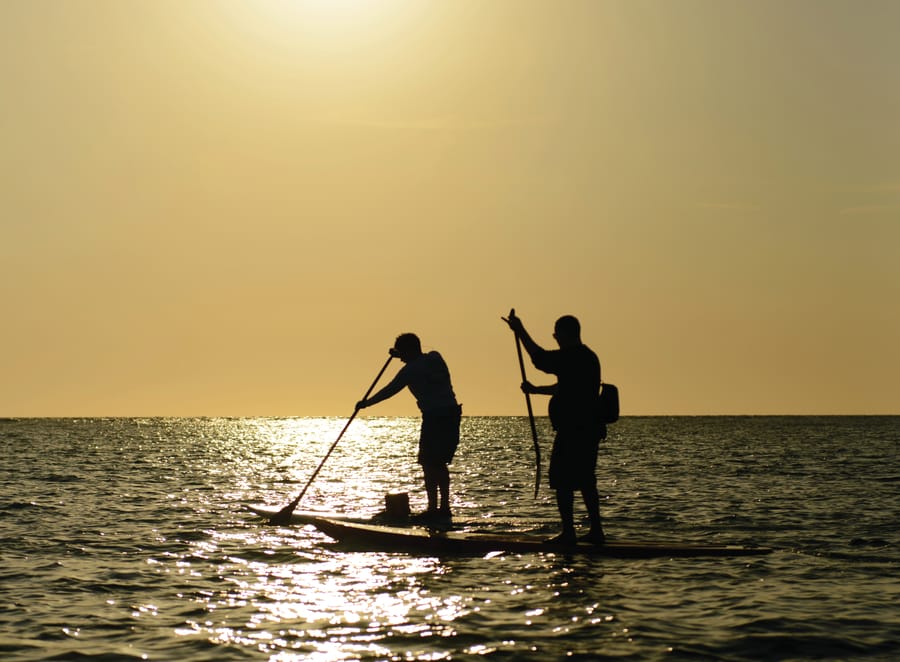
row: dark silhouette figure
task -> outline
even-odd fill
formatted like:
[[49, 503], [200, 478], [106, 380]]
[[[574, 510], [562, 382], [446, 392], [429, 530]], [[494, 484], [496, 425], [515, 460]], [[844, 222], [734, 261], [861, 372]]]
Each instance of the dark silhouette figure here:
[[538, 387], [525, 380], [521, 389], [527, 393], [552, 396], [549, 405], [549, 415], [555, 434], [549, 469], [549, 484], [556, 492], [557, 503], [562, 522], [562, 532], [548, 542], [574, 544], [577, 540], [574, 522], [574, 492], [580, 490], [590, 519], [590, 531], [580, 539], [601, 545], [605, 540], [599, 509], [599, 496], [596, 484], [596, 465], [599, 442], [606, 437], [606, 427], [599, 418], [597, 404], [601, 383], [601, 366], [596, 354], [581, 341], [580, 323], [574, 316], [568, 315], [559, 318], [555, 324], [554, 336], [559, 346], [559, 350], [547, 350], [539, 346], [526, 331], [520, 319], [511, 311], [509, 318], [503, 318], [521, 341], [536, 368], [557, 377], [557, 384]]
[[450, 520], [451, 514], [449, 491], [450, 484], [449, 467], [459, 442], [462, 407], [457, 403], [452, 386], [449, 370], [442, 356], [436, 351], [422, 353], [420, 339], [413, 333], [404, 333], [397, 337], [393, 347], [389, 350], [391, 355], [398, 358], [405, 364], [391, 382], [369, 398], [357, 403], [357, 409], [366, 408], [391, 397], [407, 386], [413, 395], [422, 414], [422, 420], [418, 452], [418, 463], [422, 465], [428, 505], [425, 512], [416, 517], [421, 520], [430, 521]]

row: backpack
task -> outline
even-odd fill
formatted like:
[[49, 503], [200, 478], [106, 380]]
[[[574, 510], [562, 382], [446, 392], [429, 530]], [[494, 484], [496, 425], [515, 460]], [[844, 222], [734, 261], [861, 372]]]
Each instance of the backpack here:
[[619, 395], [618, 388], [613, 384], [603, 382], [597, 402], [597, 415], [600, 421], [605, 424], [615, 423], [619, 417]]

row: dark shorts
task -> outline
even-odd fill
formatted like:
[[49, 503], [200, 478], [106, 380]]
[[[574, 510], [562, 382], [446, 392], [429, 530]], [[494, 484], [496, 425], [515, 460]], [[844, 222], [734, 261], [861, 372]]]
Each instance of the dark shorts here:
[[587, 431], [581, 430], [557, 431], [551, 454], [549, 473], [550, 487], [554, 489], [579, 490], [596, 486], [596, 466], [600, 437], [599, 432], [595, 429]]
[[462, 407], [458, 405], [454, 407], [423, 413], [422, 420], [418, 454], [418, 464], [447, 464], [451, 463], [459, 442]]

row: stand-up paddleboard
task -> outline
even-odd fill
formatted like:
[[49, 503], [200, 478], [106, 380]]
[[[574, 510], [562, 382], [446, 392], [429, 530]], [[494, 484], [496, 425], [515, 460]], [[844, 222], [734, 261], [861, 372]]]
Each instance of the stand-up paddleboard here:
[[[311, 524], [314, 519], [327, 519], [337, 521], [367, 524], [374, 524], [396, 526], [411, 526], [415, 524], [414, 519], [403, 516], [395, 516], [382, 511], [368, 517], [362, 516], [354, 516], [335, 512], [313, 511], [293, 511], [288, 522], [282, 524], [297, 524], [302, 525]], [[246, 509], [255, 514], [268, 520], [281, 511], [282, 507], [259, 504], [246, 504]], [[449, 521], [443, 528], [452, 528], [453, 524]]]
[[[351, 517], [343, 514], [311, 511], [296, 512], [292, 508], [288, 521], [283, 521], [280, 515], [277, 520], [279, 524], [308, 524], [312, 518], [317, 517], [343, 521], [398, 526], [408, 525], [412, 523], [409, 508], [409, 498], [407, 493], [387, 493], [385, 497], [385, 509], [367, 518]], [[275, 516], [280, 514], [282, 509], [262, 504], [251, 504], [246, 506], [251, 512], [270, 520]], [[451, 528], [452, 524], [449, 520], [444, 528]]]
[[[522, 525], [526, 520], [522, 518], [510, 517], [485, 519], [474, 521], [458, 521], [452, 520], [423, 522], [415, 517], [402, 514], [398, 515], [385, 511], [380, 511], [368, 517], [358, 515], [354, 516], [335, 512], [313, 511], [294, 511], [291, 515], [290, 521], [283, 524], [290, 524], [303, 525], [312, 524], [314, 519], [325, 519], [342, 522], [399, 527], [422, 527], [434, 530], [467, 529], [481, 526], [504, 527], [508, 528]], [[281, 507], [262, 504], [248, 504], [243, 506], [249, 511], [267, 520], [281, 511]]]
[[684, 544], [657, 542], [629, 542], [619, 541], [598, 545], [580, 542], [574, 545], [550, 544], [536, 536], [505, 534], [475, 533], [383, 526], [318, 517], [305, 521], [337, 541], [359, 549], [385, 551], [398, 551], [427, 554], [481, 555], [496, 552], [526, 553], [533, 552], [575, 553], [618, 558], [696, 557], [711, 556], [742, 556], [768, 554], [772, 548], [728, 545]]
[[[339, 513], [330, 513], [318, 511], [294, 511], [291, 515], [290, 520], [290, 524], [311, 524], [313, 519], [322, 518], [338, 521], [370, 522], [371, 520], [364, 518], [357, 517], [353, 518]], [[280, 512], [282, 507], [259, 504], [249, 504], [244, 506], [250, 511], [262, 517], [268, 519]]]

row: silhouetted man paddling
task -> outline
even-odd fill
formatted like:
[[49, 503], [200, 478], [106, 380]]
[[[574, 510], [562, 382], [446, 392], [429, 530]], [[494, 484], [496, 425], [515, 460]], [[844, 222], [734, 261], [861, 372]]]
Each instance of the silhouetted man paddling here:
[[389, 350], [391, 355], [398, 358], [405, 364], [390, 383], [369, 398], [361, 401], [356, 405], [358, 409], [366, 408], [391, 397], [407, 387], [413, 395], [422, 414], [422, 420], [417, 461], [422, 465], [428, 505], [427, 510], [416, 518], [425, 521], [445, 521], [450, 519], [451, 513], [449, 493], [450, 479], [448, 466], [452, 460], [458, 445], [462, 410], [455, 397], [448, 368], [442, 356], [436, 351], [422, 353], [420, 339], [413, 333], [404, 333], [397, 337], [393, 347]]
[[556, 433], [551, 454], [549, 473], [550, 486], [556, 491], [557, 503], [562, 522], [562, 532], [547, 542], [573, 544], [577, 541], [574, 520], [574, 491], [580, 491], [590, 518], [590, 531], [580, 539], [601, 545], [605, 540], [599, 509], [599, 499], [595, 473], [599, 441], [606, 437], [606, 427], [598, 418], [597, 403], [601, 382], [601, 366], [596, 354], [581, 341], [579, 320], [571, 315], [560, 317], [555, 324], [554, 336], [559, 346], [558, 350], [545, 350], [532, 339], [512, 310], [509, 317], [504, 319], [522, 342], [537, 370], [558, 376], [556, 385], [536, 386], [527, 381], [523, 382], [522, 389], [525, 393], [550, 395], [549, 416]]

